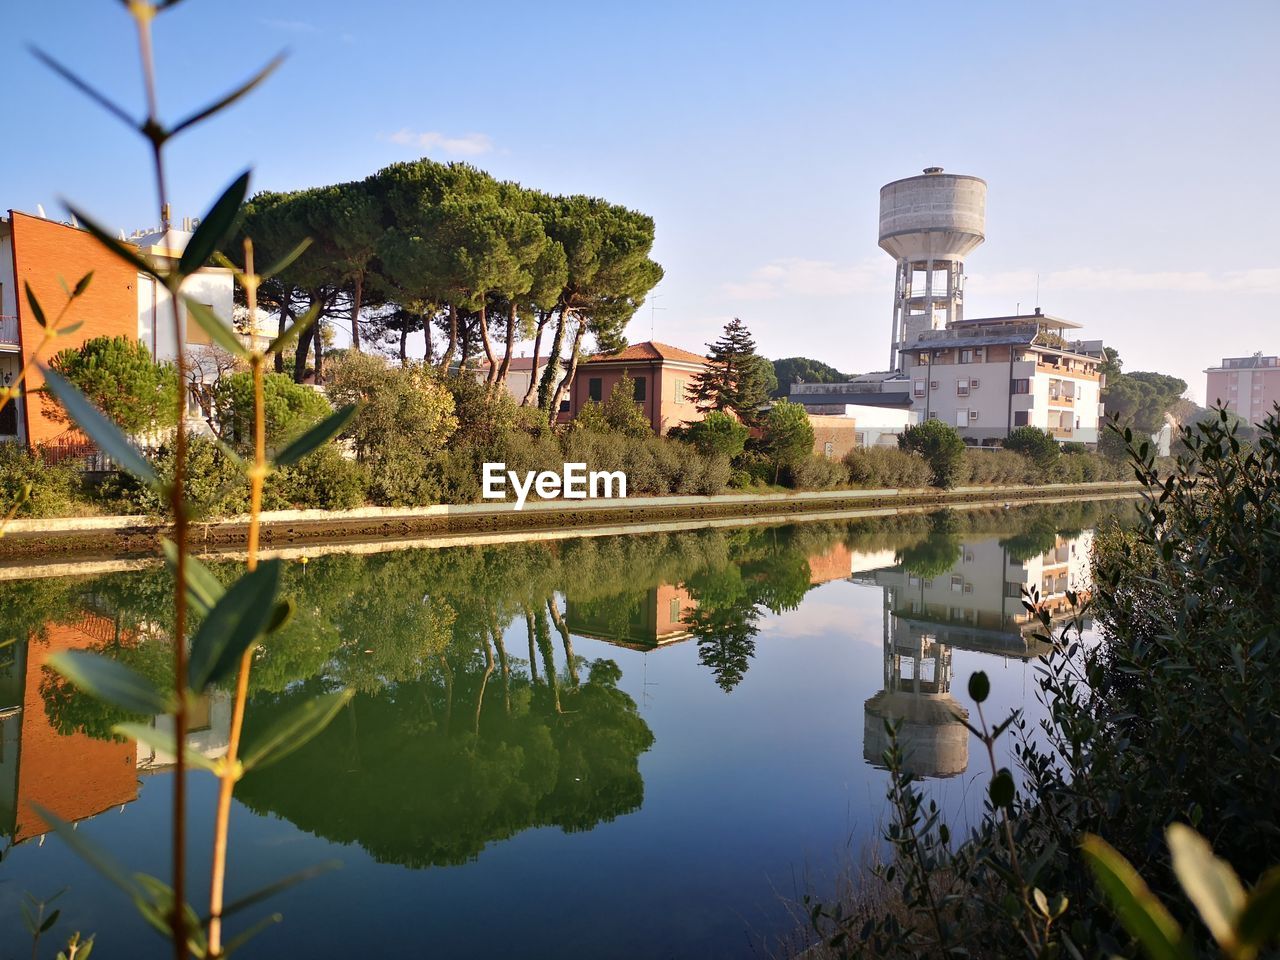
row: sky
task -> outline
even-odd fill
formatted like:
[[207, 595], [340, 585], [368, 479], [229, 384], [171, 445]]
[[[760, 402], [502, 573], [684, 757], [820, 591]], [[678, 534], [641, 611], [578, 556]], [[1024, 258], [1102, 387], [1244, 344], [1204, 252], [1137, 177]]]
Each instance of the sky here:
[[[1277, 110], [1280, 99], [1280, 4], [1273, 0], [1082, 2], [721, 2], [412, 2], [385, 0], [184, 0], [156, 23], [161, 110], [175, 119], [230, 88], [283, 48], [289, 57], [273, 78], [234, 108], [175, 142], [171, 156], [174, 217], [197, 216], [241, 169], [253, 167], [255, 189], [292, 189], [361, 178], [387, 164], [420, 156], [465, 161], [537, 189], [598, 195], [654, 216], [665, 279], [628, 327], [629, 340], [655, 339], [699, 351], [733, 315], [745, 321], [766, 357], [810, 356], [852, 373], [886, 367], [891, 321], [893, 262], [877, 245], [878, 187], [931, 166], [982, 177], [989, 185], [986, 242], [967, 259], [966, 316], [1002, 315], [1039, 306], [1119, 350], [1128, 370], [1156, 370], [1186, 379], [1191, 397], [1204, 401], [1204, 368], [1227, 356], [1280, 352], [1274, 304], [1280, 292], [1280, 264], [1269, 246], [1280, 217]], [[130, 20], [112, 0], [47, 0], [4, 11], [0, 42], [4, 149], [0, 151], [0, 208], [62, 215], [64, 198], [126, 232], [158, 221], [145, 143], [35, 61], [26, 48], [38, 45], [139, 113], [142, 90]]]

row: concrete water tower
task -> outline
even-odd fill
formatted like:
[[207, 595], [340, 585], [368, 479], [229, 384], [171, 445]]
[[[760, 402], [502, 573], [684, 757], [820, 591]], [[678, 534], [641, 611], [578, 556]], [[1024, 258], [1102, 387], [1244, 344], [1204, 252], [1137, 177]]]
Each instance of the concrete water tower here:
[[963, 262], [966, 255], [984, 241], [987, 184], [981, 178], [944, 173], [940, 167], [928, 167], [923, 174], [885, 184], [880, 191], [879, 245], [897, 260], [890, 361], [890, 369], [897, 369], [899, 349], [924, 331], [942, 329], [963, 318]]

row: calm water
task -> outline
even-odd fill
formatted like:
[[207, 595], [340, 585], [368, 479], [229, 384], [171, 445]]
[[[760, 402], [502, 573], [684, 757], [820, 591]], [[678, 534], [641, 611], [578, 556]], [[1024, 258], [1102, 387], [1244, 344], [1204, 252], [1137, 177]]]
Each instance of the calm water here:
[[[1086, 588], [1091, 528], [1124, 506], [1074, 503], [1055, 506], [474, 547], [326, 556], [289, 564], [288, 587], [301, 612], [254, 665], [250, 722], [262, 722], [321, 690], [352, 686], [358, 696], [321, 737], [241, 784], [234, 809], [229, 900], [312, 864], [338, 859], [340, 867], [245, 913], [233, 931], [274, 909], [286, 916], [241, 956], [726, 957], [761, 955], [796, 928], [788, 904], [808, 888], [821, 894], [874, 843], [884, 811], [883, 718], [902, 719], [913, 766], [961, 826], [980, 809], [986, 760], [950, 713], [975, 668], [992, 676], [993, 716], [1021, 706], [1036, 717], [1033, 641], [1018, 596], [1033, 585], [1055, 604], [1065, 590]], [[96, 959], [166, 957], [165, 949], [121, 895], [81, 864], [39, 819], [34, 804], [53, 809], [134, 869], [166, 875], [171, 775], [166, 757], [105, 735], [120, 717], [57, 682], [41, 665], [52, 652], [73, 647], [107, 650], [158, 678], [170, 663], [166, 576], [152, 572], [0, 585], [0, 663], [0, 830], [8, 836], [0, 866], [0, 959], [30, 955], [19, 912], [23, 890], [44, 896], [68, 886], [55, 934], [97, 932]], [[215, 782], [192, 773], [192, 876], [205, 877]], [[225, 748], [229, 712], [224, 695], [202, 705], [192, 745], [213, 757]]]

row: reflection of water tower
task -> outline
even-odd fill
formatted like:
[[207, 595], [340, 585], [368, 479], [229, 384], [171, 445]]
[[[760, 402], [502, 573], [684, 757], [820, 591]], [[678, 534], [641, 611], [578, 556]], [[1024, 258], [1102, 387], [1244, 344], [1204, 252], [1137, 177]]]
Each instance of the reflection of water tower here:
[[963, 773], [967, 767], [969, 734], [961, 722], [969, 714], [951, 695], [951, 649], [932, 636], [912, 630], [895, 617], [895, 628], [892, 632], [886, 624], [884, 655], [884, 689], [865, 702], [864, 709], [864, 760], [876, 766], [883, 766], [882, 755], [890, 746], [883, 722], [900, 722], [898, 741], [903, 752], [905, 769], [916, 776], [942, 778]]
[[985, 240], [985, 211], [987, 187], [985, 181], [971, 176], [944, 174], [941, 168], [929, 167], [923, 174], [889, 183], [880, 189], [879, 245], [897, 260], [890, 367], [897, 370], [899, 348], [925, 331], [941, 329], [963, 318], [963, 258]]

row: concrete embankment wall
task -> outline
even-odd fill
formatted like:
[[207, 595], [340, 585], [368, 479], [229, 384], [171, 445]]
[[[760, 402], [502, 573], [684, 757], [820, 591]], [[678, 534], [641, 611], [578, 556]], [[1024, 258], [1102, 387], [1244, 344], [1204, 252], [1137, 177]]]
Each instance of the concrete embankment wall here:
[[[734, 523], [867, 516], [939, 506], [972, 506], [1043, 500], [1084, 499], [1136, 495], [1136, 483], [1096, 483], [1003, 487], [841, 490], [772, 494], [741, 494], [528, 502], [521, 511], [511, 502], [405, 508], [368, 507], [345, 511], [301, 510], [263, 512], [261, 516], [262, 548], [277, 554], [368, 551], [419, 545], [427, 546], [675, 529]], [[87, 517], [12, 521], [0, 541], [0, 580], [32, 574], [29, 561], [37, 560], [54, 575], [76, 572], [90, 560], [97, 570], [134, 568], [154, 555], [168, 525], [146, 517]], [[243, 550], [248, 528], [246, 517], [192, 525], [191, 542], [200, 553], [233, 555]]]

